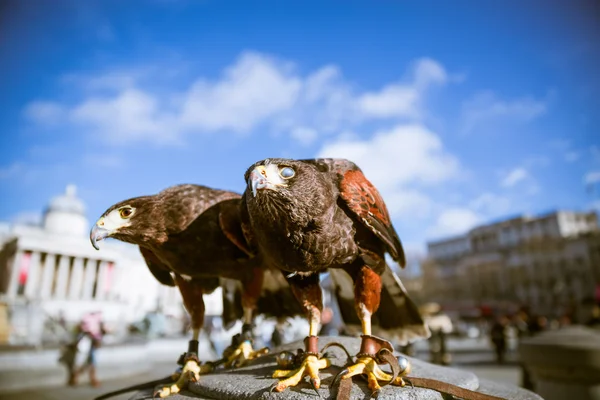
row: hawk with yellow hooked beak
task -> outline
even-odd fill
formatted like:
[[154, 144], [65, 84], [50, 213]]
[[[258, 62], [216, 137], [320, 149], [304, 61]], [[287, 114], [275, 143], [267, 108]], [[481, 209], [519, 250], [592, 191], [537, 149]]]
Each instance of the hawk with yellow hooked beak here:
[[[151, 273], [161, 284], [179, 287], [185, 306], [191, 317], [193, 336], [187, 352], [182, 357], [183, 370], [176, 383], [161, 390], [159, 395], [163, 397], [180, 391], [187, 381], [200, 379], [198, 375], [212, 370], [210, 364], [201, 364], [198, 358], [198, 338], [203, 324], [205, 311], [203, 295], [212, 292], [221, 285], [224, 290], [224, 310], [233, 310], [231, 315], [224, 312], [223, 318], [225, 326], [232, 320], [243, 318], [242, 334], [226, 352], [227, 365], [242, 365], [247, 361], [265, 353], [265, 349], [254, 351], [251, 345], [251, 328], [254, 316], [259, 313], [271, 316], [291, 316], [302, 313], [300, 306], [296, 306], [287, 283], [279, 271], [267, 271], [260, 256], [251, 254], [241, 229], [240, 214], [240, 195], [233, 192], [213, 189], [199, 185], [185, 184], [171, 187], [155, 195], [132, 198], [113, 205], [100, 217], [90, 232], [90, 238], [93, 246], [98, 249], [98, 242], [108, 237], [138, 245]], [[231, 298], [231, 280], [242, 284], [241, 306]]]
[[338, 375], [339, 380], [362, 374], [368, 375], [369, 387], [376, 393], [380, 388], [378, 381], [403, 385], [402, 377], [395, 378], [379, 369], [376, 355], [381, 348], [394, 351], [390, 343], [372, 335], [372, 328], [378, 325], [389, 334], [397, 337], [399, 342], [405, 343], [429, 336], [429, 332], [415, 305], [410, 299], [400, 281], [387, 264], [384, 256], [386, 252], [403, 267], [405, 263], [403, 247], [390, 219], [386, 206], [380, 194], [354, 163], [344, 159], [317, 159], [309, 160], [267, 159], [250, 166], [245, 175], [247, 186], [243, 200], [242, 225], [250, 243], [258, 248], [269, 265], [284, 271], [294, 294], [303, 307], [310, 323], [309, 335], [305, 340], [305, 357], [296, 370], [275, 372], [274, 377], [283, 378], [273, 389], [279, 391], [297, 385], [304, 376], [309, 376], [313, 387], [318, 388], [320, 384], [318, 371], [330, 365], [327, 359], [319, 358], [317, 336], [323, 304], [318, 274], [328, 271], [336, 288], [336, 295], [343, 319], [347, 324], [358, 318], [362, 332], [362, 344], [356, 363]]

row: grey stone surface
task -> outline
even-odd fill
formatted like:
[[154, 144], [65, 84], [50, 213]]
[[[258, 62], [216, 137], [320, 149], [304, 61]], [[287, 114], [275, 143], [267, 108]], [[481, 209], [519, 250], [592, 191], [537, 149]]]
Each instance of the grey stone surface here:
[[555, 331], [545, 332], [529, 339], [523, 340], [519, 348], [521, 359], [531, 374], [537, 391], [548, 400], [561, 399], [569, 397], [581, 400], [595, 400], [600, 399], [600, 330], [581, 326], [574, 326]]
[[478, 392], [499, 396], [501, 393], [503, 397], [512, 400], [544, 400], [541, 396], [530, 391], [524, 389], [517, 386], [504, 384], [485, 379], [479, 378], [479, 385]]
[[[312, 399], [317, 398], [309, 383], [304, 382], [281, 393], [269, 393], [269, 387], [278, 380], [270, 377], [276, 368], [275, 354], [283, 350], [295, 350], [303, 347], [302, 341], [279, 347], [269, 355], [256, 360], [252, 364], [242, 368], [231, 370], [219, 370], [201, 377], [200, 382], [190, 385], [189, 393], [179, 396], [177, 400], [200, 398], [207, 399]], [[472, 390], [478, 390], [480, 383], [475, 374], [469, 372], [431, 364], [409, 357], [412, 365], [410, 376], [431, 378], [451, 383]], [[379, 400], [397, 399], [442, 400], [442, 395], [436, 391], [408, 386], [404, 387], [385, 386], [380, 393]], [[321, 371], [320, 375], [322, 384], [319, 393], [323, 399], [334, 399], [337, 389], [331, 390], [330, 386], [334, 377], [346, 362], [346, 356], [340, 349], [332, 348], [326, 351], [332, 355], [332, 367]], [[540, 400], [541, 397], [516, 387], [487, 382], [482, 387], [484, 392], [508, 399], [531, 400]], [[342, 343], [352, 355], [359, 351], [360, 338], [336, 337], [321, 337], [319, 343], [321, 348], [328, 343], [334, 341]], [[368, 399], [371, 393], [364, 380], [359, 377], [353, 377], [351, 399]], [[145, 399], [142, 394], [138, 394], [130, 400], [140, 400]]]

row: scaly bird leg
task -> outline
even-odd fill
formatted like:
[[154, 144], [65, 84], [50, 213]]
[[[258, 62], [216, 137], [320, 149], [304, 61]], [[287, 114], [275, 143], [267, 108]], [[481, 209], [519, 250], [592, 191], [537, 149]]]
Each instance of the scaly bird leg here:
[[264, 277], [264, 270], [261, 268], [254, 268], [250, 279], [244, 283], [244, 289], [242, 295], [242, 305], [244, 312], [242, 332], [232, 338], [232, 343], [224, 352], [223, 356], [226, 360], [225, 367], [240, 367], [252, 360], [268, 353], [269, 349], [266, 347], [255, 351], [252, 346], [253, 339], [252, 335], [253, 313], [261, 293]]
[[348, 379], [356, 375], [366, 375], [369, 387], [373, 392], [372, 396], [377, 397], [381, 388], [380, 382], [401, 386], [405, 385], [402, 377], [410, 372], [410, 365], [405, 358], [399, 361], [401, 369], [397, 378], [381, 370], [378, 364], [386, 362], [378, 357], [379, 350], [386, 349], [393, 354], [393, 346], [389, 342], [371, 335], [371, 316], [379, 308], [381, 288], [381, 278], [372, 270], [365, 266], [360, 269], [355, 279], [355, 291], [356, 309], [361, 321], [363, 336], [362, 334], [361, 348], [357, 356], [356, 363], [342, 371], [335, 378], [332, 386], [342, 379]]
[[280, 392], [291, 386], [296, 386], [304, 377], [308, 376], [310, 380], [311, 385], [316, 392], [320, 385], [320, 379], [318, 371], [331, 366], [330, 361], [326, 358], [319, 358], [318, 347], [318, 336], [311, 335], [304, 339], [306, 351], [295, 356], [295, 358], [301, 360], [299, 365], [296, 369], [290, 370], [276, 370], [273, 375], [273, 378], [284, 378], [273, 386], [272, 390]]
[[[268, 353], [269, 349], [266, 347], [254, 351], [252, 344], [253, 340], [252, 335], [252, 326], [251, 321], [252, 309], [245, 310], [245, 316], [241, 334], [236, 334], [232, 339], [231, 345], [224, 351], [223, 356], [226, 360], [225, 365], [227, 367], [242, 367], [250, 361]], [[246, 317], [249, 313], [250, 317]]]
[[204, 318], [205, 307], [202, 295], [203, 293], [201, 282], [186, 280], [179, 275], [175, 275], [175, 280], [181, 292], [184, 304], [191, 318], [193, 333], [192, 340], [189, 340], [188, 351], [180, 356], [178, 364], [182, 365], [181, 371], [175, 372], [172, 376], [175, 382], [158, 390], [155, 394], [162, 398], [178, 393], [183, 389], [191, 382], [195, 382], [199, 380], [199, 376], [212, 371], [213, 367], [211, 363], [206, 363], [202, 365], [198, 357], [199, 337]]
[[305, 376], [309, 377], [311, 385], [318, 395], [317, 389], [320, 387], [320, 379], [318, 371], [330, 366], [330, 361], [325, 358], [319, 358], [318, 347], [318, 334], [320, 322], [322, 306], [322, 293], [319, 283], [319, 277], [317, 273], [304, 278], [296, 276], [288, 278], [291, 288], [295, 296], [300, 302], [307, 312], [309, 319], [309, 336], [304, 340], [305, 346], [305, 352], [302, 352], [295, 357], [300, 364], [296, 369], [290, 370], [276, 370], [273, 375], [274, 378], [284, 378], [273, 386], [272, 390], [280, 392], [291, 386], [296, 386]]

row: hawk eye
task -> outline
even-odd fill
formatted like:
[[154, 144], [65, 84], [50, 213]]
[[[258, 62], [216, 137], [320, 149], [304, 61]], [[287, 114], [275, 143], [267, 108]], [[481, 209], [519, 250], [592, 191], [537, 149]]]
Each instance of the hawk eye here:
[[295, 172], [292, 168], [288, 167], [284, 167], [279, 170], [279, 172], [280, 176], [284, 179], [288, 179], [292, 178], [295, 174]]
[[130, 207], [124, 207], [120, 209], [119, 210], [119, 214], [122, 219], [126, 219], [130, 217], [133, 213], [133, 209]]

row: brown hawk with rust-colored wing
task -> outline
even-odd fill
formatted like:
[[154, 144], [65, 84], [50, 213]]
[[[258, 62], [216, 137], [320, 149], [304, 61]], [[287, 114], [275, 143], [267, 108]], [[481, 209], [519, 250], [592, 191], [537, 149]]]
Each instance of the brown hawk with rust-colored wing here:
[[[252, 245], [257, 247], [268, 264], [285, 272], [294, 293], [304, 308], [310, 322], [310, 331], [306, 343], [306, 353], [316, 353], [318, 327], [322, 305], [322, 296], [319, 284], [319, 273], [330, 271], [344, 322], [352, 321], [348, 308], [348, 279], [353, 285], [353, 307], [361, 325], [363, 336], [363, 350], [373, 349], [378, 339], [372, 336], [372, 319], [377, 321], [385, 331], [406, 342], [429, 336], [429, 332], [415, 305], [409, 298], [400, 281], [386, 263], [385, 253], [389, 253], [395, 261], [404, 267], [405, 257], [401, 242], [391, 222], [387, 208], [380, 194], [354, 163], [344, 159], [324, 159], [296, 160], [275, 158], [257, 162], [248, 169], [245, 176], [248, 186], [244, 194], [242, 216], [243, 229]], [[296, 385], [304, 375], [309, 375], [313, 386], [318, 387], [320, 383], [317, 371], [327, 365], [327, 361], [313, 356], [308, 356], [298, 370], [287, 373], [279, 371], [274, 376], [287, 378], [279, 382], [275, 389], [281, 391], [289, 386]], [[373, 359], [362, 358], [341, 377], [346, 378], [359, 373], [368, 374], [371, 381], [391, 379], [379, 369]]]
[[[249, 339], [251, 324], [256, 313], [279, 317], [302, 313], [300, 307], [293, 308], [292, 294], [285, 280], [279, 271], [265, 269], [265, 265], [260, 256], [250, 254], [247, 242], [242, 232], [240, 216], [240, 204], [241, 196], [237, 193], [191, 184], [172, 186], [155, 195], [132, 198], [113, 205], [104, 213], [91, 230], [90, 236], [93, 246], [98, 249], [97, 242], [107, 237], [138, 245], [149, 269], [161, 284], [179, 287], [185, 306], [191, 317], [193, 336], [187, 352], [182, 361], [184, 368], [181, 377], [187, 376], [197, 380], [199, 374], [210, 369], [209, 365], [200, 365], [198, 358], [198, 337], [204, 321], [205, 310], [203, 296], [222, 286], [224, 294], [224, 325], [243, 317], [244, 326], [242, 334], [243, 338]], [[252, 350], [248, 340], [242, 340], [237, 349], [231, 348], [226, 356], [230, 364], [243, 362], [261, 354]], [[175, 385], [160, 392], [162, 397], [180, 389], [186, 383], [183, 378]]]

